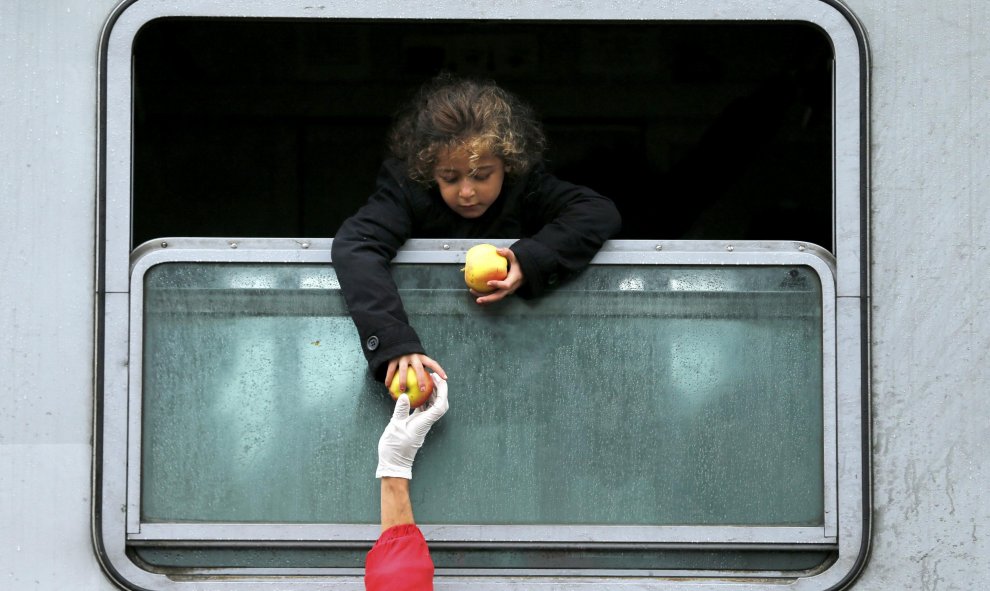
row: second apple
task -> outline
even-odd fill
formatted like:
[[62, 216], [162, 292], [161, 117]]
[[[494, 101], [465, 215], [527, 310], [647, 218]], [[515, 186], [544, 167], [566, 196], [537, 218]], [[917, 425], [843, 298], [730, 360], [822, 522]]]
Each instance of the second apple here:
[[508, 274], [508, 260], [497, 253], [496, 247], [490, 244], [479, 244], [467, 250], [464, 271], [465, 281], [468, 287], [478, 292], [487, 293], [495, 290], [487, 285], [488, 281], [505, 279]]

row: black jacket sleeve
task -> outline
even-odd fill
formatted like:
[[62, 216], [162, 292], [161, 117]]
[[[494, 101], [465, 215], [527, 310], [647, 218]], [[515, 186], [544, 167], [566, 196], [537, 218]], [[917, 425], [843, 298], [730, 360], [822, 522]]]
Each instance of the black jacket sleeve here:
[[376, 379], [383, 381], [389, 360], [405, 354], [425, 352], [418, 336], [409, 323], [389, 267], [398, 250], [411, 235], [414, 214], [409, 191], [405, 190], [407, 180], [398, 166], [386, 162], [379, 171], [376, 190], [367, 203], [356, 214], [344, 221], [333, 240], [331, 252], [332, 262], [348, 308], [360, 336], [363, 352]]
[[527, 221], [524, 225], [534, 228], [533, 233], [511, 245], [526, 280], [518, 293], [524, 297], [538, 297], [551, 287], [584, 269], [606, 241], [619, 232], [621, 225], [621, 217], [612, 201], [588, 188], [562, 181], [543, 170], [533, 171], [523, 196], [522, 210]]

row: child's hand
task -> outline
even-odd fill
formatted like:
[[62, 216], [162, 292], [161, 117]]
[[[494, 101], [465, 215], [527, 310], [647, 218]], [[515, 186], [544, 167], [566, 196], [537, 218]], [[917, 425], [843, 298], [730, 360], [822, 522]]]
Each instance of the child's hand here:
[[399, 390], [404, 393], [407, 389], [407, 382], [408, 368], [412, 367], [416, 373], [417, 382], [420, 386], [421, 390], [425, 391], [427, 380], [431, 379], [427, 374], [424, 368], [430, 368], [443, 379], [447, 380], [447, 375], [441, 366], [434, 360], [423, 354], [407, 354], [394, 359], [389, 362], [385, 379], [386, 389], [390, 385], [394, 376], [399, 374]]
[[516, 256], [510, 248], [497, 248], [496, 252], [507, 259], [509, 263], [509, 268], [508, 273], [505, 279], [500, 281], [496, 280], [488, 281], [487, 285], [497, 290], [493, 292], [484, 293], [471, 289], [471, 293], [477, 297], [476, 302], [481, 305], [489, 304], [500, 300], [515, 292], [524, 283], [524, 277], [521, 268], [517, 261]]

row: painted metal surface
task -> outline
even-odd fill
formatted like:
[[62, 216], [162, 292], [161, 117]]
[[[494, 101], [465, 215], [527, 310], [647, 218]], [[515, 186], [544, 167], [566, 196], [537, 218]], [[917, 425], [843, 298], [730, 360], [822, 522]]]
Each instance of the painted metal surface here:
[[872, 373], [874, 513], [872, 556], [855, 589], [969, 590], [990, 586], [990, 466], [984, 449], [990, 437], [990, 361], [990, 317], [984, 293], [990, 264], [990, 166], [990, 39], [981, 25], [990, 17], [990, 4], [977, 0], [925, 1], [881, 0], [850, 3], [869, 31], [873, 53], [872, 275], [873, 355]]
[[[854, 590], [985, 588], [990, 580], [990, 508], [984, 492], [990, 487], [990, 466], [982, 456], [990, 425], [986, 393], [990, 388], [990, 318], [983, 295], [990, 237], [990, 179], [986, 163], [989, 152], [990, 40], [983, 30], [990, 8], [983, 0], [846, 0], [870, 34], [872, 56], [872, 238], [870, 248], [872, 319], [873, 508], [872, 555]], [[97, 45], [102, 27], [116, 1], [68, 0], [57, 3], [16, 0], [0, 3], [0, 269], [0, 372], [0, 531], [0, 583], [5, 589], [115, 589], [100, 571], [90, 543], [90, 465], [93, 401], [96, 150]], [[566, 18], [592, 16], [585, 3], [557, 2], [543, 9]], [[108, 351], [104, 363], [119, 368], [106, 379], [126, 379], [126, 351]], [[526, 580], [514, 580], [514, 588], [527, 589]], [[126, 326], [106, 328], [126, 336]], [[453, 3], [437, 1], [429, 4], [442, 9]], [[513, 12], [518, 3], [506, 3], [504, 10]]]
[[69, 0], [65, 2], [0, 2], [0, 277], [0, 520], [0, 588], [14, 590], [80, 589], [90, 591], [114, 589], [93, 557], [90, 531], [94, 325], [94, 292], [96, 55], [99, 31], [114, 1]]

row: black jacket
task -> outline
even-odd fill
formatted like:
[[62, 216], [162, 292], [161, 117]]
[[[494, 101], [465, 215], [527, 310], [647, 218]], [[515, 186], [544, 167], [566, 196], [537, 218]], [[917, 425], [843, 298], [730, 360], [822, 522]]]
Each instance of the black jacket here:
[[620, 228], [620, 217], [613, 202], [589, 189], [559, 180], [539, 167], [520, 177], [506, 176], [500, 195], [481, 217], [474, 219], [461, 218], [444, 203], [436, 186], [426, 188], [409, 179], [402, 161], [390, 159], [385, 161], [378, 174], [376, 191], [356, 214], [344, 221], [332, 243], [332, 261], [349, 310], [357, 328], [370, 369], [377, 379], [383, 379], [389, 360], [405, 354], [425, 352], [416, 333], [409, 324], [389, 268], [398, 249], [410, 238], [521, 238], [511, 246], [526, 280], [516, 294], [524, 297], [539, 296], [551, 286], [584, 268], [606, 240], [615, 235]]

